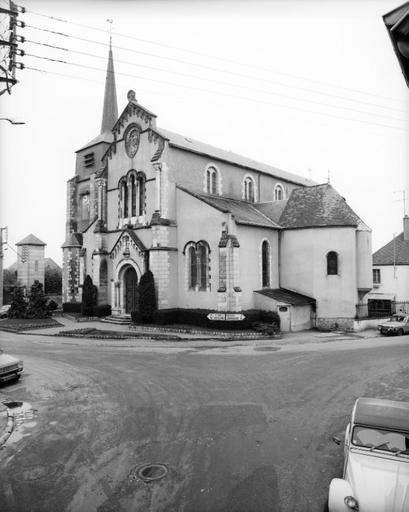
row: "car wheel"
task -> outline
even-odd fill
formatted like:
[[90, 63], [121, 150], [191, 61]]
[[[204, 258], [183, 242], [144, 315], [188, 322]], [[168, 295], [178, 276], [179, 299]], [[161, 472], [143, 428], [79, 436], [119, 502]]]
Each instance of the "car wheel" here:
[[403, 329], [399, 329], [398, 331], [398, 335], [400, 336], [404, 334], [404, 333]]

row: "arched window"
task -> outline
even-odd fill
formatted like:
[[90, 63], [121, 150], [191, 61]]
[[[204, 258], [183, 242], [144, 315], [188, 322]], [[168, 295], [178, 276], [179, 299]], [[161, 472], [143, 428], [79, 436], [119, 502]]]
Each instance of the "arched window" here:
[[282, 200], [285, 198], [284, 195], [284, 190], [282, 186], [283, 185], [277, 184], [276, 185], [274, 189], [274, 200]]
[[330, 275], [337, 275], [338, 273], [338, 255], [335, 251], [332, 251], [328, 252], [326, 257], [327, 259], [327, 274]]
[[128, 189], [126, 181], [123, 181], [122, 184], [122, 207], [123, 217], [128, 217]]
[[90, 211], [90, 207], [89, 194], [87, 193], [83, 195], [81, 199], [81, 217], [84, 221], [85, 220], [89, 218]]
[[209, 290], [209, 257], [210, 249], [206, 241], [200, 241], [198, 242], [189, 242], [185, 247], [187, 258], [188, 288], [203, 291]]
[[138, 177], [137, 181], [138, 185], [138, 215], [140, 216], [144, 215], [145, 211], [145, 184], [146, 180], [145, 176], [141, 173]]
[[253, 202], [255, 201], [255, 186], [253, 178], [249, 176], [247, 176], [244, 181], [244, 199], [248, 201]]
[[206, 173], [206, 192], [210, 194], [214, 194], [215, 195], [219, 193], [218, 186], [218, 172], [216, 168], [211, 166], [207, 168]]
[[200, 278], [198, 283], [200, 290], [206, 290], [208, 285], [208, 271], [209, 267], [208, 262], [208, 249], [206, 245], [199, 242], [197, 250], [199, 276]]
[[135, 176], [131, 175], [130, 179], [131, 199], [131, 216], [134, 217], [136, 216], [136, 183]]
[[270, 285], [270, 246], [268, 241], [264, 240], [262, 244], [262, 287], [269, 287]]
[[197, 261], [196, 250], [194, 246], [190, 246], [188, 250], [189, 266], [189, 288], [195, 288], [197, 284]]

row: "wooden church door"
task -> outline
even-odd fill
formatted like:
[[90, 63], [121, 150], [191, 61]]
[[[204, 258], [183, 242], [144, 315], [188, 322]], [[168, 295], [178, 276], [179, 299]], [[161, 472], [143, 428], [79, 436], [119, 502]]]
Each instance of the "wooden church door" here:
[[138, 304], [138, 280], [136, 272], [133, 267], [129, 267], [126, 271], [124, 276], [125, 286], [125, 312], [129, 315], [132, 311], [136, 311], [139, 309]]

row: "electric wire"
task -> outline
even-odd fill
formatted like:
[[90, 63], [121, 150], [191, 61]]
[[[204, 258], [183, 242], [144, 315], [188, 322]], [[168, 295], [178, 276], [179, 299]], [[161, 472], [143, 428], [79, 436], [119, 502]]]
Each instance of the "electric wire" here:
[[[238, 87], [252, 91], [269, 95], [282, 97], [288, 99], [329, 107], [334, 109], [359, 113], [367, 115], [397, 121], [406, 122], [409, 120], [388, 115], [356, 109], [351, 107], [335, 105], [307, 98], [297, 98], [283, 93], [275, 92], [257, 88], [239, 85]], [[60, 59], [52, 58], [25, 52], [25, 56], [71, 65], [77, 65], [79, 64]], [[129, 62], [116, 59], [117, 62], [158, 71], [163, 71], [174, 74], [172, 71], [163, 70], [162, 68]], [[65, 49], [66, 51], [86, 56], [94, 57], [106, 60], [106, 57], [98, 56], [87, 52]], [[210, 82], [225, 85], [230, 87], [234, 87], [237, 85], [232, 83], [209, 79]], [[187, 73], [177, 72], [176, 74], [186, 77], [198, 79], [199, 78]], [[98, 69], [102, 71], [99, 67]]]
[[[279, 71], [269, 67], [258, 66], [251, 64], [241, 62], [224, 57], [209, 54], [185, 48], [138, 37], [123, 33], [113, 30], [112, 33], [117, 36], [161, 47], [180, 51], [194, 55], [231, 63], [236, 65], [245, 66], [254, 69], [258, 69], [272, 72], [293, 78], [310, 81], [310, 82], [336, 88], [361, 94], [368, 95], [388, 100], [397, 101], [396, 98], [389, 97], [354, 88], [342, 86], [328, 82], [312, 79], [307, 77]], [[106, 34], [106, 29], [96, 27], [41, 13], [36, 12], [25, 8], [26, 12], [33, 15], [46, 18], [60, 22], [104, 33]]]
[[[248, 97], [230, 94], [219, 91], [211, 91], [201, 88], [193, 87], [181, 84], [177, 84], [167, 81], [144, 77], [121, 72], [114, 72], [116, 74], [146, 81], [164, 84], [193, 90], [230, 98], [238, 99], [266, 105], [270, 105], [275, 107], [299, 111], [332, 118], [355, 122], [363, 124], [381, 127], [388, 128], [400, 131], [408, 132], [409, 130], [405, 128], [361, 119], [345, 117], [330, 113], [307, 109], [292, 105], [286, 105], [274, 103], [252, 97]], [[75, 63], [68, 63], [68, 64], [79, 67], [96, 71], [105, 71], [104, 69]], [[53, 72], [48, 70], [44, 70], [25, 65], [23, 70], [30, 70], [42, 73], [48, 73], [53, 74]]]
[[[357, 99], [326, 92], [312, 90], [312, 89], [294, 85], [259, 77], [255, 77], [254, 79], [260, 81], [279, 86], [309, 92], [314, 94], [343, 100], [393, 111], [396, 111], [402, 113], [401, 109], [372, 102]], [[247, 74], [229, 70], [217, 68], [203, 64], [184, 60], [174, 57], [164, 56], [152, 53], [116, 45], [112, 45], [115, 49], [134, 53], [147, 56], [180, 63], [202, 68], [208, 70], [227, 74], [242, 78], [249, 79]], [[56, 35], [106, 47], [110, 47], [110, 44], [98, 41], [51, 30], [27, 24], [25, 26], [32, 29], [47, 32]]]

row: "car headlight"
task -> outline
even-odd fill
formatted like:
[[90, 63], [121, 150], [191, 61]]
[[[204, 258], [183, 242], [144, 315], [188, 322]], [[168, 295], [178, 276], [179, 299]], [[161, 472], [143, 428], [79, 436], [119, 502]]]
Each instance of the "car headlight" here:
[[348, 496], [344, 498], [344, 502], [348, 508], [349, 508], [352, 510], [359, 511], [359, 507], [358, 502], [355, 498], [351, 496]]

